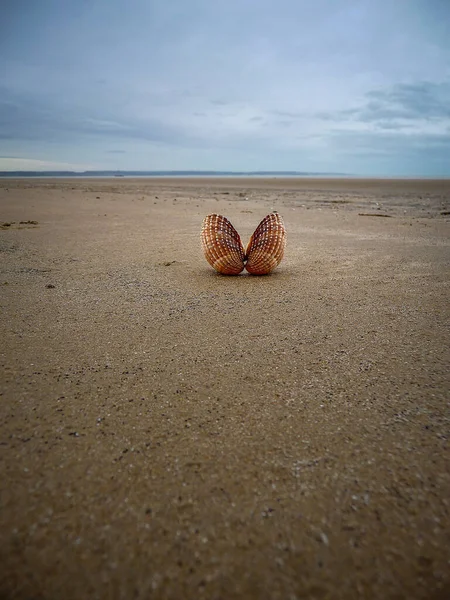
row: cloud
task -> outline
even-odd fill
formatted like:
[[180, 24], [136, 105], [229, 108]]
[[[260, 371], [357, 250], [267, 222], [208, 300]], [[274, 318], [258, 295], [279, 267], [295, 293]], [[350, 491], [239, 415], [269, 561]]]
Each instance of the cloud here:
[[450, 119], [450, 82], [444, 82], [438, 83], [425, 81], [413, 84], [397, 84], [389, 87], [375, 89], [367, 92], [361, 104], [347, 109], [330, 112], [317, 112], [316, 116], [324, 120], [341, 122], [350, 121], [371, 124], [381, 129], [403, 129], [417, 125], [421, 126], [425, 122], [438, 125], [442, 124], [443, 130]]
[[82, 171], [92, 169], [92, 165], [86, 164], [79, 164], [60, 162], [39, 160], [26, 158], [8, 157], [0, 157], [0, 171], [55, 171], [59, 170]]
[[367, 94], [367, 101], [365, 105], [359, 112], [357, 119], [363, 122], [375, 124], [382, 129], [389, 128], [403, 129], [406, 125], [412, 126], [416, 123], [426, 122], [438, 124], [450, 119], [450, 83], [445, 82], [440, 84], [429, 82], [422, 82], [414, 84], [398, 84], [387, 90], [373, 90]]
[[401, 154], [407, 157], [417, 156], [425, 151], [435, 155], [440, 155], [445, 160], [450, 154], [450, 133], [432, 134], [409, 133], [399, 137], [398, 133], [374, 131], [370, 132], [361, 132], [342, 129], [336, 129], [330, 135], [330, 141], [340, 149], [340, 152], [348, 154], [350, 156], [357, 156], [362, 153], [371, 154], [381, 154], [391, 158], [395, 155]]
[[148, 116], [135, 116], [105, 107], [80, 107], [68, 102], [63, 106], [36, 93], [17, 93], [4, 86], [0, 88], [0, 138], [7, 140], [37, 141], [62, 141], [71, 142], [92, 137], [107, 139], [138, 139], [153, 142], [170, 142], [183, 143], [185, 136], [181, 127], [176, 127], [162, 120]]
[[210, 100], [210, 102], [212, 105], [219, 106], [226, 106], [230, 104], [230, 103], [231, 102], [218, 99], [214, 99]]
[[283, 110], [272, 110], [271, 113], [272, 115], [291, 118], [292, 119], [304, 118], [306, 116], [304, 112], [298, 112]]

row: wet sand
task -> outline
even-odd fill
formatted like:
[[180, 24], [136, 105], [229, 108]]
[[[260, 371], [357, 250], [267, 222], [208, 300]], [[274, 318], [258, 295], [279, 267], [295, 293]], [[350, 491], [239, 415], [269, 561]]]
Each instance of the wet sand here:
[[[0, 302], [1, 428], [0, 597], [21, 599], [148, 598], [192, 599], [399, 598], [443, 599], [450, 596], [449, 333], [450, 181], [295, 179], [121, 179], [0, 180]], [[199, 237], [203, 216], [214, 211], [228, 216], [246, 242], [260, 220], [273, 208], [282, 213], [289, 236], [285, 259], [271, 277], [219, 276], [202, 256]]]

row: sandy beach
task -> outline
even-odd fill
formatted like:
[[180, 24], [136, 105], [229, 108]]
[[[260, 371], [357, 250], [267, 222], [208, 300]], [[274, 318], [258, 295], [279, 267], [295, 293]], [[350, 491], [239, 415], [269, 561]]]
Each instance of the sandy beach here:
[[[19, 599], [268, 599], [442, 599], [450, 597], [450, 465], [448, 452], [450, 369], [449, 339], [450, 180], [381, 180], [249, 178], [43, 179], [0, 179], [0, 304], [1, 426], [0, 597]], [[201, 223], [205, 215], [216, 212], [228, 217], [246, 242], [261, 219], [274, 208], [284, 217], [288, 238], [285, 259], [271, 276], [218, 276], [204, 259], [200, 244]]]

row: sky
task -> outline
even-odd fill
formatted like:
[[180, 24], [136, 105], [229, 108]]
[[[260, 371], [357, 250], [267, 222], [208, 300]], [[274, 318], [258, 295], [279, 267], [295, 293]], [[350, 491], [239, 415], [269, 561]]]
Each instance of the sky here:
[[3, 0], [0, 11], [0, 170], [225, 170], [246, 171], [269, 170], [347, 173], [362, 176], [409, 176], [450, 177], [450, 0], [38, 0]]

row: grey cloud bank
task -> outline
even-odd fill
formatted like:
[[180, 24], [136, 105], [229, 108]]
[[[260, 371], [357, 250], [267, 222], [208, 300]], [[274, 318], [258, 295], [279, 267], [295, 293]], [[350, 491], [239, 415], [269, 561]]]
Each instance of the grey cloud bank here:
[[203, 1], [133, 2], [96, 0], [70, 4], [44, 0], [39, 3], [20, 1], [6, 9], [6, 17], [0, 26], [0, 157], [0, 171], [8, 164], [35, 160], [53, 164], [81, 165], [95, 169], [166, 170], [172, 169], [337, 171], [367, 175], [450, 176], [450, 45], [444, 24], [450, 22], [450, 2], [407, 0], [373, 2], [356, 0], [306, 2], [233, 0], [222, 4]]

